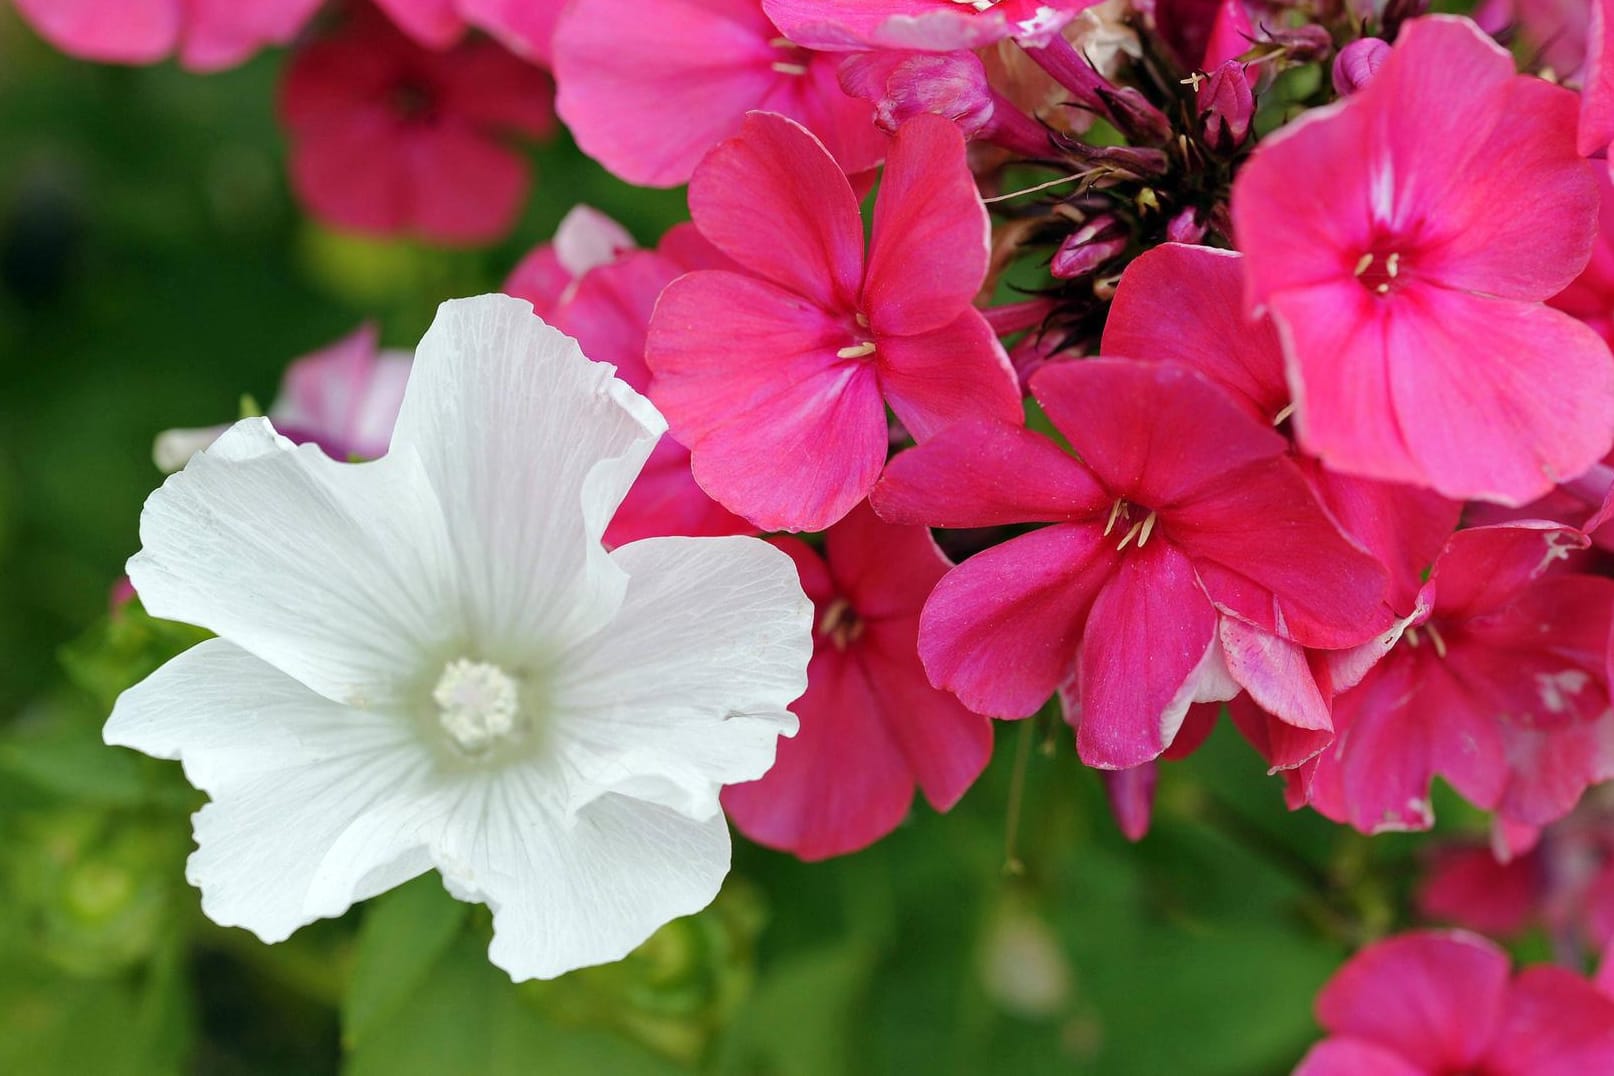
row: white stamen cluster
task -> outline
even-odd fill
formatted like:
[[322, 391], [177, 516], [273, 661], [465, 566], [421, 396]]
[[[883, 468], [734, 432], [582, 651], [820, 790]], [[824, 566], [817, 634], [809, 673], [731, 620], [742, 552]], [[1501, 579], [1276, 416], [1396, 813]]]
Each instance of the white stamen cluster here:
[[520, 702], [516, 682], [497, 666], [462, 658], [451, 662], [446, 666], [431, 695], [439, 708], [439, 723], [458, 747], [469, 754], [480, 754], [501, 740], [509, 738], [516, 730]]

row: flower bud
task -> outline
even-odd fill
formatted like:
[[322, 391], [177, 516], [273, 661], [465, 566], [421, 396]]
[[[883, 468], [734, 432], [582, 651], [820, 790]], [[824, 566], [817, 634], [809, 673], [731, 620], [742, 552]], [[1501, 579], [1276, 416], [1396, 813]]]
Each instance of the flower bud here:
[[1050, 273], [1058, 279], [1074, 279], [1093, 273], [1106, 262], [1124, 252], [1128, 244], [1127, 226], [1111, 214], [1099, 214], [1089, 219], [1063, 241], [1051, 260]]
[[1333, 48], [1332, 38], [1326, 28], [1314, 23], [1296, 27], [1270, 30], [1268, 36], [1273, 43], [1281, 46], [1293, 64], [1319, 61], [1327, 57]]
[[1337, 54], [1332, 70], [1333, 85], [1340, 95], [1344, 96], [1359, 90], [1371, 80], [1391, 51], [1388, 43], [1378, 38], [1362, 38], [1347, 45]]
[[1207, 232], [1207, 226], [1200, 220], [1198, 210], [1189, 206], [1173, 216], [1166, 226], [1166, 234], [1168, 241], [1176, 243], [1199, 244]]
[[1235, 60], [1229, 60], [1221, 65], [1197, 90], [1197, 105], [1206, 145], [1216, 152], [1227, 154], [1238, 148], [1247, 137], [1255, 110], [1255, 101], [1242, 64]]

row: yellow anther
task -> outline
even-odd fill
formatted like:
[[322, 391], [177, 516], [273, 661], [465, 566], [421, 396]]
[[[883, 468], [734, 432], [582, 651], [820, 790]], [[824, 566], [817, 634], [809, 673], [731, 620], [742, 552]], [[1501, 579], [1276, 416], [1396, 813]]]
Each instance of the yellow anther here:
[[874, 341], [865, 341], [861, 343], [840, 348], [836, 353], [838, 358], [845, 359], [856, 359], [865, 357], [872, 354], [877, 350]]
[[1359, 277], [1364, 274], [1374, 261], [1374, 257], [1372, 253], [1363, 253], [1356, 264], [1354, 271], [1354, 275]]

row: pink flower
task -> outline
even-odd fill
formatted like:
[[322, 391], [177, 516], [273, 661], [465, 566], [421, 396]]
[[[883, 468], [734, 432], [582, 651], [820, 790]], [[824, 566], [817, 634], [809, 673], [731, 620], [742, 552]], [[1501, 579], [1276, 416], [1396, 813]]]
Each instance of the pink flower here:
[[1511, 57], [1465, 19], [1433, 17], [1411, 21], [1372, 82], [1346, 100], [1310, 115], [1262, 143], [1234, 184], [1233, 219], [1249, 276], [1249, 299], [1268, 308], [1283, 335], [1301, 445], [1336, 470], [1432, 487], [1448, 497], [1523, 503], [1595, 463], [1614, 441], [1614, 366], [1607, 346], [1582, 324], [1540, 303], [1574, 279], [1590, 250], [1597, 195], [1589, 167], [1574, 154], [1575, 95], [1538, 79], [1515, 75]]
[[788, 39], [810, 48], [825, 50], [906, 49], [941, 52], [980, 48], [1011, 37], [1031, 47], [1043, 46], [1094, 0], [856, 0], [763, 0], [763, 7]]
[[[1135, 258], [1122, 278], [1105, 325], [1103, 353], [1179, 363], [1199, 371], [1229, 393], [1253, 419], [1280, 428], [1292, 410], [1279, 337], [1268, 318], [1246, 319], [1242, 308], [1243, 260], [1237, 253], [1168, 243]], [[1316, 754], [1331, 740], [1330, 708], [1333, 694], [1358, 680], [1365, 669], [1363, 654], [1308, 654], [1298, 644], [1229, 616], [1223, 618], [1218, 631], [1229, 672], [1251, 697], [1232, 706], [1234, 721], [1274, 768], [1292, 768]], [[1424, 490], [1329, 472], [1297, 453], [1294, 457], [1325, 507], [1346, 534], [1381, 561], [1389, 576], [1388, 604], [1400, 615], [1412, 613], [1424, 573], [1456, 526], [1461, 506]], [[1353, 645], [1366, 643], [1384, 624], [1367, 623]]]
[[413, 234], [441, 243], [478, 243], [500, 237], [514, 224], [531, 182], [528, 160], [505, 143], [510, 135], [542, 137], [553, 129], [547, 76], [488, 40], [469, 41], [441, 54], [423, 49], [368, 9], [358, 9], [328, 36], [315, 40], [297, 53], [285, 73], [280, 110], [290, 144], [290, 169], [294, 190], [314, 214], [335, 227], [379, 235]]
[[[656, 300], [666, 285], [686, 271], [729, 264], [687, 224], [673, 228], [656, 251], [638, 250], [620, 225], [594, 210], [578, 206], [563, 221], [552, 243], [530, 253], [505, 282], [505, 293], [529, 300], [548, 322], [577, 340], [586, 356], [616, 366], [617, 375], [642, 394], [651, 394], [652, 380], [644, 359], [646, 332]], [[611, 548], [645, 537], [676, 535], [700, 537], [755, 533], [755, 528], [706, 496], [691, 476], [689, 450], [670, 436], [663, 436], [608, 526], [604, 541]]]
[[1304, 645], [1337, 646], [1356, 641], [1367, 625], [1388, 623], [1382, 567], [1339, 533], [1286, 453], [1287, 443], [1202, 376], [1176, 364], [1101, 359], [1043, 367], [1031, 379], [1032, 394], [1081, 458], [1071, 457], [1042, 435], [988, 419], [962, 424], [894, 459], [874, 495], [875, 510], [895, 522], [966, 528], [1042, 521], [1053, 524], [976, 554], [947, 575], [925, 606], [919, 649], [933, 683], [955, 692], [972, 710], [1002, 717], [1024, 717], [1073, 677], [1066, 717], [1078, 722], [1078, 750], [1087, 764], [1115, 770], [1147, 762], [1171, 745], [1192, 702], [1229, 699], [1237, 691], [1220, 656], [1218, 623], [1226, 615]]
[[863, 504], [827, 532], [823, 557], [800, 539], [780, 538], [775, 543], [792, 556], [817, 613], [807, 693], [791, 707], [802, 723], [797, 737], [783, 744], [773, 768], [760, 781], [726, 787], [722, 804], [737, 828], [754, 840], [812, 861], [861, 849], [890, 833], [907, 814], [917, 785], [935, 809], [946, 812], [978, 777], [992, 753], [991, 721], [964, 708], [954, 697], [929, 685], [916, 652], [919, 616], [926, 597], [950, 566], [924, 528], [884, 524]]
[[[379, 351], [377, 328], [367, 323], [348, 336], [291, 363], [283, 376], [277, 397], [267, 412], [277, 431], [295, 442], [317, 444], [328, 456], [339, 461], [376, 459], [387, 453], [412, 361], [407, 353]], [[158, 467], [166, 473], [180, 470], [194, 453], [208, 446], [228, 428], [227, 424], [208, 428], [167, 430], [157, 438], [153, 454]]]
[[1367, 947], [1345, 964], [1326, 985], [1316, 1001], [1317, 1020], [1330, 1035], [1307, 1054], [1295, 1076], [1443, 1076], [1454, 1073], [1483, 1073], [1487, 1076], [1577, 1076], [1614, 1070], [1614, 1000], [1588, 981], [1563, 968], [1536, 965], [1510, 978], [1508, 955], [1493, 943], [1469, 933], [1425, 931], [1403, 934]]
[[1018, 423], [1023, 415], [1014, 373], [984, 316], [970, 304], [985, 277], [988, 255], [988, 218], [966, 163], [963, 137], [952, 123], [931, 115], [915, 116], [898, 131], [883, 177], [866, 258], [857, 196], [824, 147], [803, 128], [782, 116], [753, 112], [738, 135], [708, 154], [693, 178], [689, 196], [696, 227], [744, 271], [706, 270], [683, 276], [664, 291], [652, 321], [647, 357], [655, 376], [654, 399], [667, 416], [674, 436], [692, 449], [695, 478], [716, 500], [767, 530], [819, 530], [838, 520], [869, 493], [885, 461], [888, 439], [885, 405], [921, 441], [962, 418], [980, 416]]
[[1547, 928], [1562, 951], [1600, 950], [1614, 941], [1614, 813], [1591, 797], [1571, 815], [1545, 828], [1534, 848], [1503, 861], [1495, 849], [1482, 845], [1453, 845], [1437, 849], [1416, 894], [1421, 915], [1498, 936], [1513, 936], [1536, 924]]
[[1607, 169], [1596, 169], [1600, 199], [1599, 226], [1590, 259], [1581, 273], [1562, 290], [1548, 300], [1548, 304], [1581, 320], [1598, 332], [1606, 342], [1614, 343], [1614, 182]]
[[871, 106], [844, 93], [837, 82], [837, 56], [810, 52], [785, 38], [763, 13], [759, 0], [640, 0], [626, 18], [620, 0], [572, 0], [555, 33], [554, 65], [558, 86], [557, 109], [585, 152], [623, 179], [638, 185], [668, 187], [687, 182], [704, 153], [739, 130], [747, 112], [761, 108], [799, 121], [821, 139], [847, 173], [873, 168], [885, 154], [887, 138], [873, 126]]
[[516, 54], [547, 64], [550, 58], [554, 29], [565, 0], [374, 0], [401, 29], [427, 48], [446, 49], [459, 41], [469, 25], [487, 31]]
[[104, 62], [135, 64], [156, 63], [177, 51], [181, 65], [195, 71], [211, 71], [237, 65], [266, 45], [287, 43], [306, 23], [318, 7], [321, 0], [16, 0], [17, 10], [26, 21], [55, 47], [75, 57]]
[[1427, 791], [1432, 777], [1439, 774], [1470, 802], [1515, 821], [1539, 826], [1569, 812], [1589, 783], [1614, 777], [1614, 714], [1609, 707], [1606, 665], [1614, 603], [1614, 580], [1548, 570], [1585, 540], [1579, 532], [1540, 521], [1467, 529], [1451, 537], [1420, 597], [1419, 610], [1395, 646], [1355, 687], [1334, 699], [1336, 742], [1300, 773], [1316, 810], [1365, 832], [1429, 828], [1433, 819]]

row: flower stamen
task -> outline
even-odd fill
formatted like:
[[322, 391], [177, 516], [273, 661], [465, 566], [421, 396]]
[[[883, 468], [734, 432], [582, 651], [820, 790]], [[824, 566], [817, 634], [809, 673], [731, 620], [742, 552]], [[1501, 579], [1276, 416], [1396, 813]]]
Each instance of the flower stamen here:
[[478, 755], [486, 752], [500, 741], [512, 738], [517, 732], [520, 709], [517, 682], [496, 665], [463, 658], [448, 663], [431, 694], [439, 709], [438, 722], [456, 747], [467, 754]]

